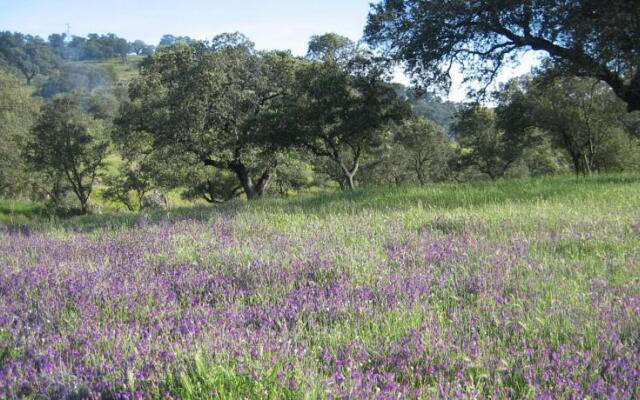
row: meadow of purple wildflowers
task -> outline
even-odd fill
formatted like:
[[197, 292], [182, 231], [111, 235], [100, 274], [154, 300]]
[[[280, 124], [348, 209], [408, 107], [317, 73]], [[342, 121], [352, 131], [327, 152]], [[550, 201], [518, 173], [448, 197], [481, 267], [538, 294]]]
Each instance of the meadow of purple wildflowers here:
[[592, 194], [554, 201], [487, 205], [449, 210], [418, 207], [384, 211], [368, 208], [317, 214], [240, 207], [232, 213], [214, 213], [206, 220], [181, 219], [149, 221], [141, 217], [135, 227], [88, 232], [39, 229], [3, 230], [0, 235], [0, 398], [295, 398], [364, 399], [433, 398], [604, 398], [631, 399], [640, 397], [640, 235], [637, 230], [640, 212], [628, 197], [639, 193], [637, 184], [610, 194]]

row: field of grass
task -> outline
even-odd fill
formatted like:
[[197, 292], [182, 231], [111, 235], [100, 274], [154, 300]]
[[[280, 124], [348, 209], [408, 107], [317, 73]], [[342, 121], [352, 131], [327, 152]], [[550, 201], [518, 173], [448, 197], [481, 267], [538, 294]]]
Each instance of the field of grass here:
[[103, 60], [94, 60], [72, 61], [67, 62], [71, 65], [85, 66], [94, 65], [112, 70], [115, 74], [118, 81], [128, 81], [138, 76], [138, 69], [139, 63], [146, 57], [142, 56], [137, 56], [129, 55], [124, 63], [119, 57]]
[[18, 200], [12, 200], [0, 198], [0, 224], [5, 224], [10, 226], [30, 224], [42, 216], [43, 210], [42, 206], [33, 202]]
[[231, 203], [218, 207], [179, 208], [167, 212], [106, 214], [46, 222], [27, 206], [14, 207], [9, 220], [7, 202], [0, 203], [0, 220], [7, 224], [0, 234], [0, 398], [166, 398], [279, 399], [518, 398], [525, 399], [640, 398], [640, 175], [606, 175], [585, 179], [562, 177], [458, 185], [442, 184], [421, 188], [370, 189], [347, 193], [329, 192], [290, 198]]

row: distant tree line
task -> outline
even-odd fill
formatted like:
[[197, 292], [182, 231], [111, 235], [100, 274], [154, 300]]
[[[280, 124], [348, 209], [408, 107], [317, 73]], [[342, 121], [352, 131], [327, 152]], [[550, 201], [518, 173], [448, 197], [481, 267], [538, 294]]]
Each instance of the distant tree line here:
[[[311, 37], [306, 57], [297, 57], [286, 51], [261, 51], [241, 33], [226, 33], [205, 41], [165, 34], [156, 49], [138, 41], [130, 43], [112, 34], [81, 38], [50, 35], [48, 42], [33, 36], [5, 32], [0, 35], [0, 166], [0, 195], [45, 200], [52, 213], [90, 212], [97, 202], [118, 204], [130, 210], [167, 204], [162, 193], [179, 192], [185, 199], [219, 203], [239, 197], [255, 199], [270, 195], [286, 196], [313, 187], [331, 186], [348, 190], [367, 185], [426, 185], [432, 182], [495, 179], [569, 173], [588, 175], [601, 172], [640, 170], [640, 119], [633, 100], [635, 53], [626, 53], [623, 32], [615, 37], [616, 27], [600, 26], [602, 37], [574, 17], [581, 11], [568, 4], [538, 8], [508, 4], [496, 11], [492, 1], [479, 2], [485, 6], [442, 7], [441, 1], [384, 1], [373, 7], [367, 30], [368, 45], [331, 33]], [[432, 83], [446, 83], [447, 71], [441, 68], [452, 59], [484, 62], [474, 72], [488, 83], [507, 55], [523, 46], [541, 46], [536, 37], [562, 48], [590, 39], [589, 51], [581, 56], [550, 47], [551, 57], [538, 72], [517, 78], [492, 91], [486, 86], [476, 94], [486, 102], [454, 103], [440, 100]], [[618, 76], [626, 90], [616, 86], [614, 76], [604, 80], [605, 69], [588, 74], [584, 66], [593, 61], [608, 66], [619, 61]], [[418, 85], [407, 87], [391, 82], [392, 66], [402, 61]], [[546, 26], [529, 13], [563, 11], [554, 26]], [[558, 40], [563, 23], [581, 28]], [[481, 29], [465, 18], [468, 11], [488, 25]], [[429, 10], [420, 24], [404, 24], [404, 18], [414, 17]], [[616, 2], [611, 10], [601, 10], [596, 4], [595, 11], [622, 18]], [[430, 42], [432, 32], [451, 38], [449, 42]], [[455, 34], [446, 29], [453, 22], [468, 29]], [[131, 63], [125, 57], [133, 53], [146, 56]], [[593, 46], [606, 44], [606, 48], [596, 51]]]
[[112, 33], [104, 35], [90, 34], [86, 37], [74, 36], [69, 37], [65, 34], [51, 34], [46, 41], [39, 37], [15, 32], [4, 31], [0, 33], [0, 61], [6, 66], [22, 73], [28, 85], [37, 75], [47, 75], [52, 71], [58, 68], [65, 61], [73, 60], [77, 61], [96, 60], [103, 60], [118, 57], [124, 61], [129, 54], [144, 55], [149, 55], [153, 54], [155, 47], [138, 40], [130, 42]]

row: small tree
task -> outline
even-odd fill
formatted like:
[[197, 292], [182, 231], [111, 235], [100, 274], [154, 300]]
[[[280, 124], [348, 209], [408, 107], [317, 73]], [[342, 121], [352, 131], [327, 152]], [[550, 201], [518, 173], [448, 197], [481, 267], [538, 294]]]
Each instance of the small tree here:
[[82, 213], [86, 213], [89, 199], [99, 170], [107, 153], [108, 143], [104, 137], [104, 126], [98, 121], [94, 120], [83, 113], [79, 105], [74, 99], [67, 97], [59, 97], [45, 107], [32, 130], [25, 156], [32, 168], [36, 171], [58, 171], [64, 175], [79, 202]]
[[428, 182], [441, 181], [446, 179], [449, 173], [448, 163], [453, 156], [453, 152], [450, 139], [447, 136], [443, 128], [434, 122], [423, 119], [415, 119], [399, 127], [395, 136], [395, 142], [402, 146], [400, 157], [404, 158], [405, 162], [405, 167], [417, 180], [422, 186]]
[[350, 60], [356, 50], [356, 46], [349, 38], [333, 33], [324, 33], [326, 34], [312, 36], [309, 42], [308, 47], [307, 58], [314, 61], [320, 61], [331, 64], [339, 64], [343, 65]]
[[101, 195], [106, 199], [116, 201], [124, 205], [130, 211], [135, 211], [140, 209], [144, 197], [153, 187], [153, 183], [152, 178], [144, 167], [138, 164], [130, 162], [125, 162], [119, 169], [117, 175], [108, 176], [104, 178], [104, 182], [107, 186], [106, 190]]
[[169, 34], [164, 34], [161, 38], [157, 47], [171, 46], [177, 43], [181, 42], [187, 44], [193, 44], [197, 41], [187, 36], [176, 36]]
[[494, 110], [477, 104], [471, 104], [457, 113], [456, 119], [452, 127], [452, 132], [458, 140], [460, 145], [460, 154], [457, 160], [460, 167], [473, 167], [493, 180], [504, 176], [506, 172], [522, 159], [525, 150], [538, 147], [542, 139], [535, 130], [518, 130], [504, 129]]
[[[492, 110], [476, 105], [472, 105], [459, 112], [451, 130], [458, 138], [461, 148], [460, 163], [465, 167], [473, 166], [483, 173], [494, 179], [501, 177], [506, 170], [510, 162], [504, 159], [505, 145], [504, 132], [498, 129], [496, 125], [495, 115]], [[511, 158], [511, 162], [516, 160]]]
[[154, 50], [154, 46], [153, 45], [149, 45], [144, 42], [141, 40], [135, 40], [129, 44], [129, 50], [135, 54], [138, 55], [149, 55], [153, 54]]
[[[621, 148], [619, 143], [629, 139], [622, 118], [625, 114], [624, 104], [607, 85], [592, 79], [576, 78], [565, 78], [548, 80], [543, 77], [536, 78], [512, 81], [498, 97], [499, 103], [497, 110], [500, 125], [507, 131], [517, 135], [531, 131], [531, 128], [538, 128], [544, 131], [556, 147], [564, 150], [571, 160], [575, 174], [587, 175], [602, 169], [608, 164], [620, 166]], [[618, 145], [611, 145], [616, 140]]]
[[296, 152], [293, 148], [279, 155], [278, 168], [272, 186], [270, 187], [272, 192], [284, 197], [288, 196], [291, 191], [298, 191], [310, 187], [315, 183], [313, 167], [307, 160], [302, 157], [300, 152]]

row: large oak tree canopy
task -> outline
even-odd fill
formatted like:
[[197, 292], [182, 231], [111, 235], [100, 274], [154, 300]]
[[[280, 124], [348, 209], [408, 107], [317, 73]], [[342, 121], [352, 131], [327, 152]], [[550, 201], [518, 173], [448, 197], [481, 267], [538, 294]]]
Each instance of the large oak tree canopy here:
[[140, 77], [129, 85], [130, 101], [123, 106], [120, 118], [116, 121], [123, 137], [136, 138], [151, 150], [170, 149], [177, 154], [188, 154], [204, 165], [230, 171], [237, 176], [239, 184], [249, 198], [260, 197], [268, 185], [274, 173], [276, 158], [266, 142], [255, 140], [260, 133], [249, 122], [283, 96], [290, 84], [296, 61], [288, 52], [258, 52], [246, 37], [238, 33], [218, 35], [209, 44], [202, 42], [188, 44], [180, 42], [170, 46], [163, 46], [141, 66]]
[[387, 82], [386, 72], [368, 52], [358, 50], [347, 40], [340, 40], [344, 45], [334, 46], [336, 35], [328, 34], [312, 38], [309, 54], [316, 60], [303, 64], [296, 72], [290, 96], [279, 107], [263, 114], [256, 122], [268, 132], [267, 139], [281, 146], [303, 148], [316, 156], [330, 160], [342, 172], [343, 186], [353, 191], [356, 185], [355, 177], [365, 156], [380, 140], [380, 136], [386, 128], [407, 118], [411, 114], [409, 103], [398, 95], [393, 85]]
[[609, 84], [619, 98], [626, 102], [629, 111], [640, 110], [640, 1], [620, 0], [603, 1], [597, 0], [539, 0], [535, 1], [499, 0], [470, 1], [456, 0], [384, 0], [372, 7], [365, 33], [368, 43], [384, 48], [394, 60], [404, 62], [409, 72], [425, 81], [445, 87], [450, 85], [449, 73], [454, 63], [460, 63], [470, 75], [486, 83], [493, 81], [501, 67], [526, 50], [537, 50], [547, 52], [552, 69], [562, 74], [593, 77]]

